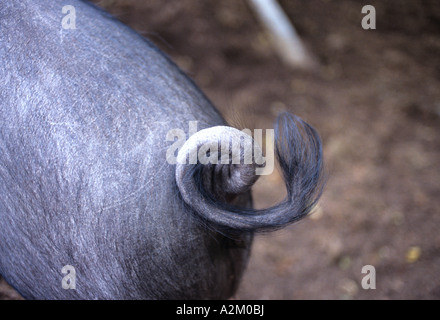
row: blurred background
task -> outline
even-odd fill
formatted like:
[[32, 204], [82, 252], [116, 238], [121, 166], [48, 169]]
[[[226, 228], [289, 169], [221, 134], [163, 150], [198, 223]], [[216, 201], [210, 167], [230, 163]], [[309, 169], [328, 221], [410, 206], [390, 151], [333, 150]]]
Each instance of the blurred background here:
[[[246, 0], [104, 0], [93, 1], [151, 40], [164, 51], [191, 77], [231, 124], [243, 128], [272, 128], [277, 113], [287, 110], [301, 117], [317, 129], [323, 141], [328, 181], [323, 197], [312, 215], [298, 223], [274, 233], [256, 236], [247, 270], [234, 299], [440, 299], [440, 24], [440, 2], [436, 0], [338, 0], [278, 0], [281, 6], [297, 30], [302, 40], [317, 62], [317, 68], [309, 70], [290, 68], [278, 56], [267, 33]], [[281, 177], [276, 173], [261, 177], [253, 191], [255, 206], [259, 208], [267, 207], [283, 199], [285, 192]], [[376, 30], [364, 30], [361, 25], [363, 5], [374, 5], [376, 12]], [[365, 290], [361, 286], [363, 265], [373, 265], [376, 271], [376, 290]], [[0, 279], [0, 299], [18, 299], [18, 295]]]

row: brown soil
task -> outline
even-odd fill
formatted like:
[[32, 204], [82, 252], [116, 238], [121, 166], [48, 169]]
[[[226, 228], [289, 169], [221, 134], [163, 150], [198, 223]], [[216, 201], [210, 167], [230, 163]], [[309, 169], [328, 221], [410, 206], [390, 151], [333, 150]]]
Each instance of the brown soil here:
[[[275, 233], [257, 236], [247, 271], [235, 299], [436, 299], [440, 298], [440, 69], [440, 5], [437, 0], [412, 1], [384, 0], [357, 1], [353, 0], [279, 0], [310, 50], [319, 62], [319, 69], [312, 71], [289, 69], [278, 59], [265, 32], [245, 0], [147, 0], [106, 0], [97, 3], [153, 41], [176, 61], [195, 81], [232, 124], [252, 128], [270, 128], [278, 112], [288, 110], [298, 115], [314, 126], [321, 133], [328, 176], [327, 186], [319, 206], [309, 218]], [[285, 191], [279, 175], [275, 173], [261, 178], [253, 191], [257, 208], [268, 206], [283, 198]], [[377, 13], [377, 30], [363, 30], [361, 7], [366, 4], [374, 5]], [[361, 286], [363, 265], [373, 265], [376, 271], [376, 290], [365, 290]], [[0, 299], [15, 299], [20, 297], [2, 281], [0, 285]]]

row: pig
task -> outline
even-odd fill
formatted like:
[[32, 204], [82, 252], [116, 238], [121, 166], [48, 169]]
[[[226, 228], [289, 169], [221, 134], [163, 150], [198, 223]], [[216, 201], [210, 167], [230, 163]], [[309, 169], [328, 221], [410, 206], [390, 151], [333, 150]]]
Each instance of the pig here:
[[[276, 230], [307, 216], [317, 202], [323, 190], [323, 161], [321, 139], [314, 128], [290, 113], [280, 114], [275, 125], [275, 151], [287, 190], [287, 198], [273, 207], [257, 210], [252, 207], [251, 187], [258, 177], [256, 170], [261, 164], [205, 163], [169, 162], [166, 155], [174, 140], [166, 139], [172, 129], [186, 129], [190, 121], [196, 121], [203, 137], [178, 150], [181, 159], [181, 150], [198, 149], [202, 141], [213, 140], [216, 144], [224, 132], [235, 132], [203, 93], [170, 59], [149, 41], [95, 5], [83, 1], [71, 0], [66, 11], [65, 1], [12, 0], [0, 2], [0, 275], [26, 299], [227, 299], [236, 291], [246, 267], [255, 233]], [[75, 21], [63, 21], [69, 11]]]

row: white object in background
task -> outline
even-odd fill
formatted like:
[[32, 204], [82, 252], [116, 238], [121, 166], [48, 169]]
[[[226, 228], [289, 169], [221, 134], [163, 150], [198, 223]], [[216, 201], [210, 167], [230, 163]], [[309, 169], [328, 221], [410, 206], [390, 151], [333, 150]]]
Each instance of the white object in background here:
[[264, 24], [271, 34], [280, 55], [284, 62], [293, 67], [308, 68], [315, 66], [314, 60], [307, 51], [293, 26], [284, 12], [276, 0], [248, 0], [256, 12], [259, 18]]

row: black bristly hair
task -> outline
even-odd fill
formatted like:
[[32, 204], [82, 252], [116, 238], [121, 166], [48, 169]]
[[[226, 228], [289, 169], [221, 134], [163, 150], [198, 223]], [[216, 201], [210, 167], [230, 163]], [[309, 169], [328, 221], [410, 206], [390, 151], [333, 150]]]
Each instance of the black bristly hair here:
[[[320, 137], [316, 130], [297, 116], [284, 112], [278, 116], [275, 126], [275, 152], [287, 191], [287, 197], [275, 206], [269, 208], [256, 210], [251, 208], [239, 207], [220, 200], [206, 188], [205, 179], [207, 172], [214, 170], [216, 165], [209, 165], [197, 164], [188, 166], [183, 179], [185, 185], [191, 186], [191, 201], [186, 202], [200, 217], [223, 230], [246, 232], [262, 232], [275, 230], [302, 219], [311, 211], [318, 201], [322, 193], [325, 184], [322, 146]], [[236, 165], [233, 170], [240, 170], [240, 165]]]

